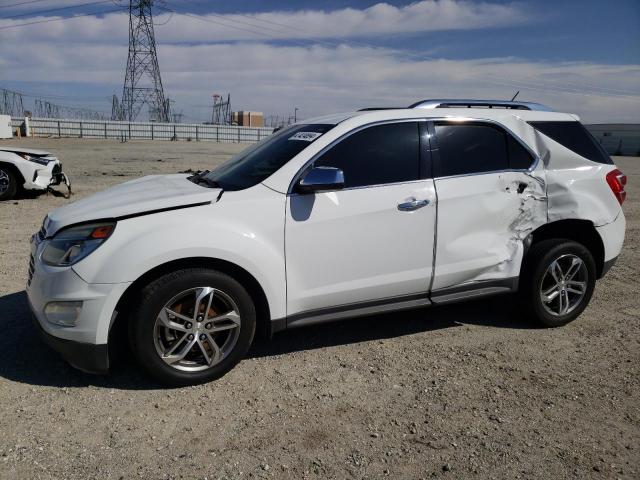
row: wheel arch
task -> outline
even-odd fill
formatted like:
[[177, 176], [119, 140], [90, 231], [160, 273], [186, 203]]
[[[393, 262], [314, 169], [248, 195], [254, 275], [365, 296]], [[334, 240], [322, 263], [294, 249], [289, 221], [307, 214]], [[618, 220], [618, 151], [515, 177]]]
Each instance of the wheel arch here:
[[121, 344], [127, 343], [118, 341], [118, 337], [126, 336], [130, 306], [142, 289], [152, 281], [170, 272], [187, 268], [210, 268], [231, 276], [245, 287], [255, 304], [257, 317], [257, 332], [260, 336], [269, 337], [271, 333], [271, 318], [268, 300], [263, 288], [254, 276], [243, 268], [229, 261], [220, 259], [204, 257], [191, 257], [173, 260], [156, 266], [138, 277], [124, 292], [117, 303], [115, 310], [117, 314], [109, 328], [109, 338], [108, 342], [112, 347], [114, 343]]
[[18, 180], [18, 188], [22, 189], [26, 181], [23, 174], [17, 166], [12, 162], [4, 160], [0, 160], [0, 167], [6, 168], [12, 172], [16, 177], [17, 182]]
[[604, 261], [605, 251], [603, 242], [592, 221], [577, 219], [564, 219], [542, 225], [531, 233], [531, 245], [544, 240], [553, 239], [568, 239], [581, 244], [590, 251], [594, 259], [596, 267], [596, 278], [598, 279], [602, 277], [604, 269]]

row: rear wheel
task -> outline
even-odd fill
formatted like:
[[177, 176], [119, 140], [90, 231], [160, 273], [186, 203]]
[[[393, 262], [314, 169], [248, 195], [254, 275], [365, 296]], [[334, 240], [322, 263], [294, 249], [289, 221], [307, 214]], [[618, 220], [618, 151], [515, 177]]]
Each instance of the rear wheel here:
[[579, 243], [562, 239], [544, 240], [533, 245], [528, 255], [521, 279], [520, 296], [528, 316], [548, 327], [555, 327], [565, 325], [577, 318], [584, 310], [590, 301], [595, 285], [596, 272], [594, 259], [589, 250]]
[[0, 165], [0, 201], [12, 199], [16, 195], [18, 186], [16, 178], [13, 172], [8, 168], [6, 166]]
[[158, 380], [169, 385], [177, 386], [201, 383], [219, 378], [233, 368], [244, 356], [251, 344], [255, 332], [256, 320], [255, 308], [251, 298], [244, 288], [234, 279], [223, 273], [211, 270], [192, 268], [171, 273], [159, 278], [143, 289], [139, 305], [132, 313], [130, 332], [133, 350], [141, 365]]

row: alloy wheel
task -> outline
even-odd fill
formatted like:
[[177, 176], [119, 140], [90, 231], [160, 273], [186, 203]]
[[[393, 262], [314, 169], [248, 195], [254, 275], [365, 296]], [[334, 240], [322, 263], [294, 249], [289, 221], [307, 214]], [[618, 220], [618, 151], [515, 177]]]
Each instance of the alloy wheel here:
[[587, 291], [588, 277], [588, 270], [583, 260], [578, 256], [571, 254], [565, 254], [552, 261], [542, 277], [540, 288], [540, 296], [544, 309], [553, 316], [565, 316], [577, 308], [585, 297]]
[[1, 169], [0, 170], [0, 195], [5, 193], [9, 189], [10, 185], [10, 178], [8, 174], [5, 170]]
[[162, 360], [173, 368], [184, 371], [201, 371], [218, 364], [227, 357], [236, 345], [240, 333], [241, 319], [237, 305], [229, 295], [212, 287], [203, 286], [182, 291], [167, 302], [158, 314], [154, 327], [154, 340], [156, 351]]

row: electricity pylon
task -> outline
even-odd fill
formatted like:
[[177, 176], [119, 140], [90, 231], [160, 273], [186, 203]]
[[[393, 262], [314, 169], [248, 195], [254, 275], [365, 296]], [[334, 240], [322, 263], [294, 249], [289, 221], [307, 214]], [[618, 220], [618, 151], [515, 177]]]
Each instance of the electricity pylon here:
[[123, 117], [113, 119], [135, 121], [144, 104], [148, 104], [149, 112], [154, 116], [148, 120], [159, 122], [169, 122], [168, 102], [165, 100], [156, 51], [153, 23], [152, 8], [154, 0], [130, 0], [129, 11], [129, 50], [122, 99], [119, 110], [114, 108], [113, 118], [119, 115]]

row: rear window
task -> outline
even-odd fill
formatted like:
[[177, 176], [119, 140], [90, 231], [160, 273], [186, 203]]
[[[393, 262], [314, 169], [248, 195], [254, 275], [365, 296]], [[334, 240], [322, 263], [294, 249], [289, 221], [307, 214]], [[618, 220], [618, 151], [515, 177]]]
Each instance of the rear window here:
[[533, 127], [545, 135], [569, 149], [585, 158], [594, 162], [606, 164], [614, 164], [609, 156], [603, 148], [580, 122], [576, 121], [543, 121], [541, 122], [529, 122]]

